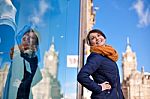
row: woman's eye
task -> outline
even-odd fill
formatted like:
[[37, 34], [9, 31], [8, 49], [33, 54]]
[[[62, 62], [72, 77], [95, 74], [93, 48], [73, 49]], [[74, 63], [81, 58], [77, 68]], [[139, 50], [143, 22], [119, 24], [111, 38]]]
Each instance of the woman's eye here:
[[101, 34], [96, 35], [99, 37], [100, 35]]
[[22, 40], [25, 41], [26, 40], [25, 36]]
[[90, 39], [93, 40], [95, 38], [93, 37]]

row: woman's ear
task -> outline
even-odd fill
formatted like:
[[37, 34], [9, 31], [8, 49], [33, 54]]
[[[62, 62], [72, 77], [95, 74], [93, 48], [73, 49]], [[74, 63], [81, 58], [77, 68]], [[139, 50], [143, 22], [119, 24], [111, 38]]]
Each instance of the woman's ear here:
[[86, 43], [90, 46], [90, 42], [89, 39], [86, 39]]

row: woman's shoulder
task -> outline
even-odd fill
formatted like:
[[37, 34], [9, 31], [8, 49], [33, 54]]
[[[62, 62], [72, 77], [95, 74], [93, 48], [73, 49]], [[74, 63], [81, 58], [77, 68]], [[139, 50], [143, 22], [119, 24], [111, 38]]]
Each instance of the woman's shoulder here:
[[93, 52], [91, 52], [89, 56], [88, 55], [87, 59], [98, 60], [103, 60], [105, 57], [103, 55]]
[[90, 52], [92, 53], [88, 56], [91, 57], [104, 57], [104, 56], [95, 52]]

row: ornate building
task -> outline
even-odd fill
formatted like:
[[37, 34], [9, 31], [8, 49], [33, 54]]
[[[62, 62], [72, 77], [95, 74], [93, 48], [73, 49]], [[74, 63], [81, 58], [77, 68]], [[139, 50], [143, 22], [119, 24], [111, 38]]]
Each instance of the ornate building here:
[[8, 64], [6, 64], [3, 69], [2, 67], [0, 70], [0, 99], [2, 98], [2, 95], [4, 87], [6, 80], [9, 68]]
[[58, 60], [58, 54], [55, 50], [54, 46], [54, 42], [53, 40], [49, 50], [45, 52], [44, 59], [44, 65], [43, 69], [41, 69], [43, 79], [42, 77], [42, 80], [32, 89], [33, 93], [33, 99], [60, 99], [62, 98], [62, 94], [60, 92], [60, 84], [58, 80], [57, 80]]
[[132, 51], [131, 46], [129, 40], [129, 38], [127, 38], [127, 44], [126, 51], [127, 52], [123, 53], [122, 57], [122, 61], [123, 75], [122, 89], [125, 97], [125, 99], [150, 99], [150, 93], [149, 95], [150, 89], [150, 73], [144, 72], [144, 67], [142, 67], [141, 71], [139, 71], [137, 70], [137, 66], [136, 53]]

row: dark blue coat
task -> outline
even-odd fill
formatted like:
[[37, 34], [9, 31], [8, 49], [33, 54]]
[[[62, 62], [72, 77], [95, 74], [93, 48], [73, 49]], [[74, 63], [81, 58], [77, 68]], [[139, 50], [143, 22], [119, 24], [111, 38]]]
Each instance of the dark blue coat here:
[[[96, 53], [92, 52], [88, 57], [85, 66], [83, 66], [78, 74], [77, 78], [78, 82], [82, 84], [85, 87], [91, 91], [92, 91], [91, 99], [123, 99], [123, 94], [121, 89], [120, 80], [119, 71], [116, 62], [115, 62], [108, 58]], [[108, 90], [102, 91], [102, 89], [100, 85], [97, 85], [106, 81], [108, 81], [112, 87], [111, 90]], [[93, 81], [90, 77], [90, 74], [93, 78]]]

